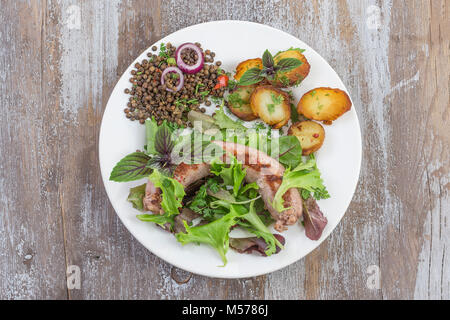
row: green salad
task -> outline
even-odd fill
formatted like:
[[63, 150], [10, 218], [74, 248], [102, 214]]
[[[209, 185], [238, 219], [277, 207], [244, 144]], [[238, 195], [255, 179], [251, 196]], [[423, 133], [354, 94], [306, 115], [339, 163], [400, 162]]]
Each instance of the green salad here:
[[[310, 239], [317, 240], [327, 222], [317, 205], [316, 200], [327, 199], [329, 195], [324, 185], [313, 154], [306, 157], [302, 156], [302, 148], [296, 136], [272, 137], [271, 130], [260, 124], [248, 129], [238, 121], [233, 120], [224, 113], [223, 104], [212, 117], [192, 110], [188, 115], [191, 121], [197, 124], [193, 129], [185, 129], [168, 122], [158, 125], [154, 118], [146, 120], [146, 144], [141, 151], [131, 153], [119, 161], [111, 172], [110, 180], [118, 182], [127, 182], [147, 179], [145, 183], [131, 188], [127, 199], [138, 212], [137, 217], [140, 221], [153, 223], [165, 230], [174, 234], [176, 240], [184, 245], [190, 243], [209, 245], [217, 251], [225, 265], [227, 261], [227, 253], [230, 247], [240, 253], [258, 252], [264, 256], [270, 256], [279, 252], [287, 245], [283, 236], [271, 230], [271, 226], [283, 213], [295, 209], [290, 207], [286, 195], [293, 190], [298, 193], [302, 200], [300, 211], [301, 217], [296, 217], [295, 225], [301, 233], [303, 228]], [[243, 147], [243, 150], [256, 150], [284, 169], [279, 176], [253, 177], [259, 164], [249, 165], [246, 160], [220, 147], [213, 141], [220, 141]], [[235, 228], [243, 229], [251, 236], [244, 238], [230, 237], [230, 232]], [[276, 181], [277, 188], [270, 193], [263, 181]], [[233, 135], [228, 133], [229, 129], [233, 129]]]

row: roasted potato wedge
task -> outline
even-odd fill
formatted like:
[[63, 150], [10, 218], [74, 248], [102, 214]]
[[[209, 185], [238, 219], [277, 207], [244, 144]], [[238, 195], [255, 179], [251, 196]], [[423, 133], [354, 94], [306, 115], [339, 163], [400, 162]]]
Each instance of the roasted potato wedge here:
[[236, 73], [234, 77], [236, 81], [239, 81], [243, 74], [248, 70], [252, 68], [257, 68], [262, 69], [263, 66], [261, 58], [257, 58], [253, 59], [250, 59], [242, 62], [237, 65], [236, 69]]
[[297, 106], [298, 113], [302, 114], [307, 118], [319, 121], [323, 121], [328, 124], [335, 120], [351, 109], [352, 103], [347, 93], [339, 89], [326, 88], [322, 87], [311, 90], [302, 96]]
[[251, 121], [257, 119], [257, 117], [254, 113], [250, 105], [250, 98], [256, 86], [252, 85], [250, 86], [242, 86], [238, 87], [230, 93], [227, 98], [228, 102], [228, 106], [231, 112], [239, 118], [246, 121]]
[[306, 156], [320, 149], [324, 141], [325, 137], [325, 131], [322, 125], [316, 122], [308, 120], [309, 121], [304, 121], [298, 122], [294, 124], [289, 128], [288, 133], [289, 134], [297, 137], [302, 147], [302, 154]]
[[289, 120], [291, 116], [290, 99], [289, 95], [285, 92], [272, 86], [268, 85], [269, 86], [258, 86], [253, 92], [250, 99], [250, 104], [254, 114], [260, 118], [266, 123], [272, 126], [273, 128], [278, 129], [284, 126]]
[[280, 60], [287, 58], [294, 58], [299, 60], [303, 62], [303, 64], [296, 68], [292, 70], [285, 72], [278, 72], [277, 76], [275, 80], [271, 81], [271, 84], [278, 87], [288, 87], [295, 86], [301, 83], [308, 75], [310, 71], [310, 65], [307, 60], [305, 56], [301, 53], [299, 49], [291, 49], [277, 53], [274, 57], [274, 61], [276, 65]]

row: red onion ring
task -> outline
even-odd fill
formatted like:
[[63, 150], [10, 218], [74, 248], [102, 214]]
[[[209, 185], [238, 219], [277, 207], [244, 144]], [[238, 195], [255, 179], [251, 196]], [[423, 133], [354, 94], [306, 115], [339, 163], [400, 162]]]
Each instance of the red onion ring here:
[[[184, 72], [188, 74], [194, 74], [198, 72], [203, 69], [204, 63], [204, 59], [203, 52], [199, 47], [192, 43], [184, 43], [178, 47], [175, 53], [176, 63], [177, 61], [177, 66]], [[197, 62], [193, 65], [189, 65], [184, 62], [181, 56], [181, 52], [186, 49], [189, 49], [194, 50], [198, 57]]]
[[171, 89], [166, 87], [166, 90], [170, 92], [175, 92], [180, 91], [184, 84], [184, 76], [182, 72], [179, 68], [175, 67], [166, 67], [162, 73], [161, 78], [161, 84], [164, 85], [165, 83], [165, 76], [170, 73], [177, 73], [179, 77], [179, 81], [177, 87], [176, 85], [175, 90]]

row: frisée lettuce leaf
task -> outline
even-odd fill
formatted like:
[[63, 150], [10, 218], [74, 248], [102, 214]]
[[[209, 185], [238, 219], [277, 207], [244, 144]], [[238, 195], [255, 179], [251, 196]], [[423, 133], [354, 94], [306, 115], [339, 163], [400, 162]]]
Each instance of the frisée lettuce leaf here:
[[318, 170], [314, 156], [312, 155], [306, 163], [302, 163], [292, 170], [288, 168], [284, 173], [282, 182], [275, 195], [272, 205], [277, 211], [281, 212], [288, 209], [284, 207], [284, 201], [283, 196], [290, 188], [299, 188], [303, 197], [305, 196], [304, 191], [319, 195], [323, 198], [328, 198], [329, 195], [321, 177], [320, 171]]
[[239, 214], [232, 205], [230, 208], [230, 212], [221, 218], [204, 225], [191, 227], [184, 220], [184, 225], [187, 233], [180, 232], [175, 235], [178, 241], [184, 245], [188, 243], [203, 243], [208, 244], [217, 250], [225, 266], [227, 263], [226, 254], [229, 248], [229, 234], [231, 227], [236, 224]]
[[165, 213], [169, 216], [174, 216], [179, 214], [179, 208], [182, 207], [182, 200], [185, 195], [185, 191], [183, 185], [175, 179], [167, 177], [158, 170], [154, 169], [152, 174], [149, 177], [149, 181], [153, 182], [154, 186], [161, 189], [161, 198], [162, 196], [161, 206]]

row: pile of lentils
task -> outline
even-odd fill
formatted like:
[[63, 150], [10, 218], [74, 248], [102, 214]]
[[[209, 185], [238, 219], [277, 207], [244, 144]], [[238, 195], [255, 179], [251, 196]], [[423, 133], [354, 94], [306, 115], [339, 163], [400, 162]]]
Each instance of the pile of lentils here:
[[[188, 122], [187, 113], [191, 110], [205, 112], [205, 108], [199, 106], [204, 103], [207, 107], [211, 105], [210, 97], [223, 98], [226, 88], [213, 89], [217, 83], [217, 77], [224, 73], [220, 61], [214, 62], [215, 53], [208, 50], [203, 51], [205, 65], [199, 72], [194, 74], [184, 74], [184, 85], [181, 90], [174, 92], [167, 91], [166, 88], [172, 88], [179, 84], [175, 73], [168, 73], [165, 77], [166, 83], [161, 85], [161, 75], [165, 68], [176, 65], [175, 58], [176, 47], [169, 43], [161, 45], [159, 54], [148, 52], [148, 58], [136, 63], [132, 71], [130, 81], [133, 88], [125, 89], [125, 93], [130, 95], [129, 101], [124, 111], [126, 118], [144, 124], [146, 119], [154, 117], [159, 125], [165, 120], [175, 123], [179, 126], [193, 126]], [[192, 50], [187, 50], [181, 58], [188, 64], [193, 65], [198, 58], [196, 53]], [[157, 51], [158, 47], [152, 46], [152, 52]], [[194, 44], [201, 49], [201, 43]]]

